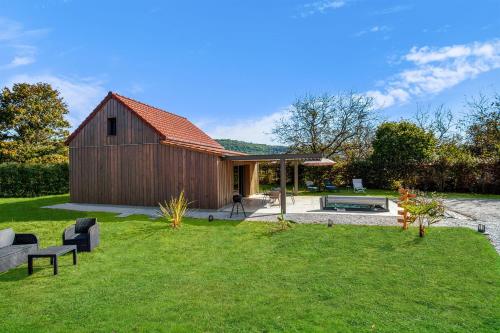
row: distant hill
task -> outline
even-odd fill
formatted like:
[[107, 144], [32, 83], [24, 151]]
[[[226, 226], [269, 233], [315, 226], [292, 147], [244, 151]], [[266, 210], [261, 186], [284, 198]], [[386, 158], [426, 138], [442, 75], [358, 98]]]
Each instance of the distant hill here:
[[220, 143], [225, 149], [230, 150], [241, 152], [249, 154], [260, 154], [258, 155], [269, 154], [284, 153], [288, 150], [286, 146], [272, 145], [261, 144], [251, 143], [248, 142], [229, 139], [216, 139], [216, 141]]

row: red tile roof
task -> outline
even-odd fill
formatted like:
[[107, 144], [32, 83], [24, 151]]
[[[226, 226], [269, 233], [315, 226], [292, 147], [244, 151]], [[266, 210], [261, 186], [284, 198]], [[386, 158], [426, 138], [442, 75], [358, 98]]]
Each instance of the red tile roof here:
[[203, 151], [211, 152], [226, 155], [246, 155], [241, 153], [225, 150], [223, 146], [221, 145], [184, 117], [174, 114], [115, 93], [110, 92], [107, 96], [73, 133], [66, 140], [67, 145], [102, 107], [109, 99], [114, 98], [130, 110], [157, 132], [165, 143], [197, 149]]
[[179, 116], [151, 106], [123, 96], [113, 93], [112, 93], [114, 97], [138, 115], [142, 119], [149, 124], [163, 136], [165, 140], [169, 140], [178, 141], [220, 149], [225, 149], [218, 143], [184, 117]]

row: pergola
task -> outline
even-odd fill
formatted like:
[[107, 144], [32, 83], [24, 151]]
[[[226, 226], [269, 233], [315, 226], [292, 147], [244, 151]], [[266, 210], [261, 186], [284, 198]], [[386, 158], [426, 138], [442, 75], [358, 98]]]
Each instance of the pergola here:
[[280, 161], [280, 186], [281, 198], [280, 196], [281, 212], [286, 215], [286, 161], [294, 161], [294, 194], [297, 194], [298, 190], [298, 165], [300, 161], [322, 161], [323, 157], [321, 153], [311, 153], [309, 154], [279, 154], [257, 155], [231, 156], [224, 156], [223, 159], [226, 160], [241, 162], [259, 162]]

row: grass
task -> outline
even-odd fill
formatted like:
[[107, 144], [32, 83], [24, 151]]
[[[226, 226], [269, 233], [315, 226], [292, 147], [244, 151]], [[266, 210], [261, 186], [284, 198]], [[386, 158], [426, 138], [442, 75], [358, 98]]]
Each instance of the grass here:
[[[299, 195], [346, 195], [351, 196], [355, 195], [368, 196], [381, 196], [385, 197], [394, 198], [398, 197], [398, 192], [394, 190], [378, 189], [367, 189], [366, 192], [353, 192], [352, 189], [341, 188], [336, 192], [326, 192], [328, 191], [312, 192], [308, 191], [304, 188], [299, 188]], [[500, 200], [500, 194], [486, 194], [468, 193], [446, 192], [437, 192], [436, 194], [444, 198], [449, 199], [489, 199]], [[263, 191], [269, 190], [273, 188], [279, 187], [279, 184], [271, 185], [266, 185], [260, 184], [260, 190]], [[287, 190], [292, 192], [293, 186], [291, 185], [287, 185]]]
[[44, 205], [66, 202], [67, 195], [31, 199], [0, 199], [0, 228], [12, 227], [18, 232], [35, 232], [44, 246], [60, 244], [62, 230], [78, 216], [97, 216], [101, 227], [101, 244], [93, 253], [80, 253], [78, 265], [72, 266], [71, 256], [61, 257], [58, 277], [53, 275], [47, 259], [35, 260], [35, 273], [28, 277], [26, 264], [0, 275], [0, 296], [1, 332], [131, 332], [256, 331], [403, 332], [497, 332], [500, 326], [500, 258], [484, 236], [467, 229], [432, 227], [425, 239], [418, 239], [416, 228], [405, 232], [395, 227], [380, 227], [299, 225], [280, 233], [269, 233], [273, 225], [262, 223], [244, 223], [187, 219], [180, 230], [167, 229], [165, 222], [153, 221], [143, 216], [119, 218], [103, 213], [82, 213], [38, 208]]

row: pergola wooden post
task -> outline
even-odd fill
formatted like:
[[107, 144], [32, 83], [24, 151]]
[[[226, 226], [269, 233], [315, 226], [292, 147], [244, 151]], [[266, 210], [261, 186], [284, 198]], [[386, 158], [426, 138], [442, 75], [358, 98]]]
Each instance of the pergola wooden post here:
[[300, 162], [296, 161], [294, 163], [294, 187], [293, 191], [294, 195], [297, 195], [298, 193], [298, 167], [299, 163]]
[[322, 154], [318, 153], [313, 153], [309, 154], [281, 154], [259, 155], [228, 156], [223, 156], [222, 159], [232, 161], [236, 161], [240, 162], [247, 161], [263, 162], [274, 161], [280, 161], [280, 197], [281, 213], [286, 215], [286, 160], [294, 161], [294, 193], [297, 193], [298, 189], [298, 164], [300, 160], [313, 161], [320, 161], [322, 158]]
[[286, 163], [285, 159], [280, 159], [280, 183], [281, 197], [280, 201], [281, 211], [282, 214], [286, 214]]

